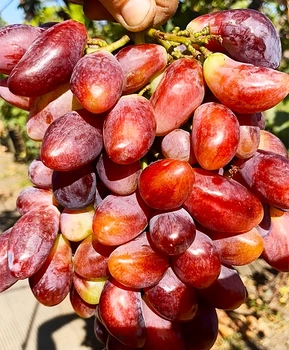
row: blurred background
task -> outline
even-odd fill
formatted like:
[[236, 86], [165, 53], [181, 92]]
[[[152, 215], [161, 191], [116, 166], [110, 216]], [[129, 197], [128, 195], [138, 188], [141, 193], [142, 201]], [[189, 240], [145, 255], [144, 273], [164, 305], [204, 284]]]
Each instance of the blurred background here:
[[[246, 349], [267, 350], [289, 350], [289, 274], [276, 272], [260, 259], [252, 264], [238, 269], [248, 290], [248, 301], [237, 310], [230, 312], [219, 311], [220, 326], [218, 339], [213, 349], [230, 350]], [[76, 315], [67, 299], [57, 307], [48, 308], [40, 305], [33, 296], [26, 281], [21, 281], [0, 295], [0, 350], [65, 350], [100, 349], [104, 348], [95, 339], [93, 332], [93, 319], [83, 320]], [[25, 128], [27, 113], [11, 106], [0, 98], [0, 233], [12, 226], [19, 216], [15, 209], [15, 202], [18, 194], [22, 189], [31, 185], [27, 176], [27, 168], [31, 161], [38, 156], [40, 144], [30, 140], [27, 136]], [[17, 23], [24, 23], [39, 25], [48, 22], [57, 22], [70, 18], [83, 22], [87, 27], [91, 36], [101, 36], [110, 42], [121, 37], [123, 30], [118, 24], [104, 21], [100, 22], [90, 21], [84, 16], [81, 6], [69, 3], [64, 0], [2, 0], [0, 6], [0, 26]], [[289, 73], [289, 29], [286, 0], [277, 1], [245, 0], [236, 1], [182, 0], [175, 16], [166, 25], [167, 32], [176, 25], [183, 29], [190, 20], [201, 14], [223, 9], [248, 8], [259, 10], [264, 13], [272, 20], [280, 35], [283, 51], [283, 58], [280, 70]], [[267, 129], [277, 135], [289, 150], [289, 98], [287, 97], [282, 103], [265, 113]]]

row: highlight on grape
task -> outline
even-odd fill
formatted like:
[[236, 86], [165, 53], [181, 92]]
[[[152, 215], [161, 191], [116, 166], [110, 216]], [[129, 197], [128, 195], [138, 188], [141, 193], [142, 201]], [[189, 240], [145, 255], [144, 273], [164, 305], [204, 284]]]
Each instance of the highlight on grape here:
[[217, 309], [234, 310], [247, 300], [246, 287], [234, 267], [249, 264], [260, 257], [278, 271], [289, 271], [289, 165], [288, 152], [280, 139], [266, 130], [266, 121], [263, 112], [281, 102], [289, 94], [289, 75], [278, 70], [281, 59], [281, 46], [277, 31], [266, 16], [254, 10], [237, 9], [220, 11], [197, 17], [188, 24], [185, 30], [174, 28], [170, 33], [149, 27], [144, 33], [143, 43], [134, 43], [134, 36], [128, 33], [110, 45], [103, 39], [89, 37], [86, 27], [80, 22], [69, 20], [40, 28], [25, 24], [10, 25], [0, 28], [0, 72], [7, 75], [1, 82], [0, 96], [13, 106], [29, 111], [26, 134], [41, 145], [39, 156], [30, 163], [27, 173], [32, 185], [20, 192], [15, 205], [21, 216], [13, 226], [0, 235], [0, 292], [4, 291], [22, 279], [28, 279], [32, 293], [39, 302], [47, 306], [57, 305], [68, 297], [75, 312], [82, 318], [95, 318], [95, 335], [107, 350], [143, 349], [206, 350], [212, 348], [218, 333]]

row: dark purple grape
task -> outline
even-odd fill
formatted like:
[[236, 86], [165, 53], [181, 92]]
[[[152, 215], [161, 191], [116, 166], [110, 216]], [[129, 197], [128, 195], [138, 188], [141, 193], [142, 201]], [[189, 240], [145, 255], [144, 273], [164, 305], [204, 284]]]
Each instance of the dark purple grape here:
[[94, 201], [96, 190], [96, 175], [91, 164], [84, 167], [76, 170], [68, 171], [64, 172], [54, 171], [52, 177], [52, 188], [54, 196], [59, 204], [66, 208], [71, 209], [79, 209], [83, 208], [87, 206]]

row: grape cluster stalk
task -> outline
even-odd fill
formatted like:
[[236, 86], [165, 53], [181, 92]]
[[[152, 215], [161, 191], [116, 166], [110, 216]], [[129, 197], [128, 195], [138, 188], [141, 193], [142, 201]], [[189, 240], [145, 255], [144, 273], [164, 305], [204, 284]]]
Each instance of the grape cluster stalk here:
[[247, 290], [234, 266], [247, 265], [260, 257], [278, 271], [289, 271], [289, 162], [287, 150], [281, 140], [267, 130], [264, 112], [280, 103], [289, 94], [289, 75], [278, 70], [281, 58], [281, 45], [277, 32], [270, 20], [258, 11], [237, 9], [211, 13], [192, 20], [185, 30], [175, 29], [169, 33], [151, 28], [142, 33], [145, 42], [135, 44], [132, 32], [109, 45], [103, 38], [89, 38], [85, 25], [73, 20], [36, 27], [24, 24], [0, 27], [0, 72], [7, 76], [0, 81], [0, 96], [10, 104], [28, 111], [27, 134], [33, 140], [41, 143], [40, 155], [29, 164], [28, 175], [32, 185], [19, 193], [15, 206], [21, 215], [13, 227], [0, 234], [0, 292], [6, 290], [19, 280], [28, 279], [32, 293], [39, 302], [47, 306], [58, 305], [68, 296], [75, 312], [82, 318], [95, 318], [95, 335], [107, 350], [145, 349], [206, 350], [212, 348], [218, 333], [217, 309], [234, 310], [247, 300]]

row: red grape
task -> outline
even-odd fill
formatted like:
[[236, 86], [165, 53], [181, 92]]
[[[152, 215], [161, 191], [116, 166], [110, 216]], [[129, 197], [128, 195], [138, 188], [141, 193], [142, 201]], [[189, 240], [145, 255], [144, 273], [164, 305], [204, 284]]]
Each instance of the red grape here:
[[2, 26], [0, 30], [0, 45], [1, 49], [0, 58], [0, 72], [4, 74], [10, 74], [12, 70], [22, 57], [26, 51], [36, 38], [38, 38], [44, 31], [44, 29], [34, 26], [26, 24], [14, 24], [10, 25]]
[[105, 285], [100, 297], [99, 308], [100, 317], [103, 323], [110, 334], [126, 345], [139, 348], [143, 346], [146, 340], [146, 333], [144, 319], [142, 311], [142, 303], [140, 291], [135, 291], [120, 285], [113, 280], [108, 280]]
[[145, 98], [136, 94], [132, 94], [134, 95], [122, 96], [115, 106], [110, 110], [106, 117], [104, 122], [103, 133], [104, 146], [109, 157], [115, 162], [121, 164], [131, 164], [142, 158], [149, 150], [154, 140], [155, 136], [156, 124], [154, 111], [150, 102]]
[[221, 53], [212, 53], [205, 61], [203, 67], [204, 77], [207, 84], [210, 89], [219, 100], [226, 106], [235, 112], [244, 113], [252, 113], [261, 112], [275, 106], [285, 98], [289, 92], [289, 74], [268, 68], [255, 66], [251, 64], [238, 62]]
[[59, 218], [60, 214], [58, 210], [55, 206], [50, 205], [48, 206], [42, 206], [31, 210], [19, 218], [11, 230], [8, 242], [8, 265], [12, 275], [19, 279], [24, 279], [31, 276], [42, 266], [49, 254], [55, 242], [59, 228]]
[[8, 247], [8, 242], [10, 234], [12, 227], [0, 234], [0, 292], [2, 292], [9, 288], [13, 285], [18, 281], [18, 279], [12, 275], [8, 267], [8, 257], [7, 253]]
[[161, 142], [161, 150], [164, 157], [169, 158], [177, 159], [189, 162], [191, 164], [197, 163], [191, 141], [191, 137], [189, 132], [182, 129], [174, 129], [166, 135], [163, 138]]
[[45, 166], [40, 158], [40, 157], [35, 158], [30, 164], [28, 168], [28, 176], [33, 185], [39, 188], [48, 189], [52, 189], [52, 176], [53, 170]]
[[30, 186], [22, 190], [19, 194], [16, 200], [16, 208], [18, 212], [22, 215], [28, 212], [33, 208], [45, 205], [54, 205], [55, 201], [51, 190], [43, 189], [35, 187]]
[[96, 209], [92, 226], [94, 239], [105, 245], [114, 246], [123, 244], [131, 240], [137, 236], [146, 228], [150, 211], [149, 209], [140, 197], [138, 193], [135, 192], [129, 195], [125, 196], [108, 195]]
[[237, 271], [232, 268], [228, 266], [222, 265], [220, 274], [217, 280], [212, 283], [208, 288], [200, 290], [199, 293], [212, 305], [217, 308], [227, 310], [232, 310], [236, 309], [240, 306], [246, 301], [247, 297], [247, 291]]
[[12, 93], [9, 89], [7, 83], [8, 78], [3, 78], [5, 79], [0, 80], [0, 97], [11, 105], [21, 109], [24, 110], [29, 111], [34, 102], [35, 99], [31, 97], [19, 96]]
[[273, 207], [270, 208], [271, 226], [269, 232], [264, 238], [263, 236], [264, 244], [264, 250], [262, 254], [263, 259], [271, 266], [275, 269], [281, 271], [288, 272], [289, 270], [289, 212], [284, 212], [277, 209]]
[[44, 95], [36, 97], [31, 107], [26, 126], [28, 136], [33, 140], [42, 141], [45, 133], [48, 127], [53, 121], [67, 113], [77, 109], [81, 109], [82, 107], [80, 103], [76, 99], [73, 95], [70, 89], [68, 83], [60, 86], [54, 90]]
[[199, 16], [193, 20], [187, 25], [187, 29], [191, 32], [196, 32], [201, 30], [206, 27], [209, 27], [210, 34], [217, 35], [221, 35], [222, 39], [222, 45], [232, 58], [239, 61], [253, 64], [257, 66], [262, 66], [275, 69], [280, 65], [282, 52], [281, 49], [281, 42], [278, 33], [273, 24], [262, 12], [250, 9], [236, 9], [230, 10], [215, 11], [204, 15]]
[[95, 314], [96, 305], [87, 303], [80, 297], [76, 290], [74, 286], [72, 285], [69, 296], [70, 302], [76, 314], [82, 318], [90, 318], [96, 315]]
[[74, 67], [83, 54], [87, 39], [87, 32], [86, 28], [82, 23], [72, 20], [68, 20], [63, 22], [58, 23], [47, 29], [37, 38], [33, 42], [11, 72], [8, 79], [8, 85], [11, 92], [17, 95], [28, 96], [40, 96], [52, 91], [59, 86], [68, 82], [72, 73]]
[[72, 253], [69, 241], [68, 241], [60, 234], [59, 234], [46, 260], [35, 274], [29, 277], [29, 284], [32, 291], [37, 300], [44, 305], [49, 306], [53, 306], [62, 302], [69, 293], [72, 282], [73, 267], [72, 260]]
[[110, 109], [115, 104], [122, 94], [123, 88], [124, 75], [121, 66], [115, 57], [110, 52], [102, 50], [100, 50], [84, 56], [84, 57], [79, 60], [73, 70], [70, 82], [71, 90], [84, 108], [93, 113], [102, 113]]
[[111, 191], [116, 194], [121, 195], [127, 195], [133, 193], [137, 188], [138, 178], [141, 172], [141, 165], [139, 161], [134, 162], [129, 164], [119, 164], [112, 161], [108, 156], [106, 152], [102, 152], [99, 157], [97, 161], [96, 167], [97, 173], [100, 178], [106, 187]]
[[246, 182], [258, 197], [265, 202], [285, 210], [289, 210], [289, 184], [288, 180], [289, 166], [289, 159], [273, 152], [259, 150], [254, 156], [249, 159], [241, 166], [239, 171]]
[[107, 263], [110, 253], [116, 248], [103, 245], [98, 242], [93, 240], [92, 235], [90, 235], [80, 243], [77, 248], [74, 255], [74, 271], [79, 275], [87, 279], [92, 279], [109, 276], [109, 273]]
[[52, 177], [52, 186], [53, 194], [59, 204], [65, 208], [74, 210], [81, 209], [93, 203], [95, 198], [96, 190], [96, 175], [94, 171], [92, 166], [89, 164], [81, 168], [71, 171], [62, 172], [58, 171], [54, 171]]
[[63, 171], [70, 171], [80, 168], [94, 160], [100, 153], [103, 147], [102, 128], [103, 120], [100, 118], [84, 110], [79, 110], [77, 111], [69, 112], [54, 121], [47, 129], [44, 136], [41, 148], [41, 160], [46, 166], [54, 170]]
[[171, 268], [169, 267], [164, 275], [157, 285], [144, 290], [144, 294], [145, 300], [155, 312], [165, 319], [172, 321], [187, 321], [191, 319], [195, 316], [197, 309], [197, 298], [194, 289], [180, 281]]
[[184, 207], [192, 216], [196, 220], [202, 225], [212, 230], [236, 233], [248, 231], [260, 223], [263, 217], [263, 208], [261, 202], [255, 195], [235, 180], [219, 175], [207, 170], [199, 169], [193, 169], [195, 180], [192, 190], [184, 203]]
[[169, 262], [167, 257], [161, 255], [153, 249], [150, 245], [145, 232], [131, 241], [116, 248], [110, 255], [108, 261], [108, 266], [110, 274], [120, 283], [128, 287], [138, 289], [152, 286], [156, 284], [160, 281], [168, 267]]
[[208, 236], [197, 230], [195, 239], [191, 245], [183, 254], [177, 255], [172, 257], [172, 267], [175, 273], [182, 282], [196, 288], [206, 288], [216, 280], [220, 272], [221, 264], [219, 254], [212, 241]]
[[174, 159], [163, 159], [152, 163], [143, 170], [139, 177], [138, 186], [140, 194], [146, 203], [151, 207], [155, 209], [166, 210], [174, 209], [180, 207], [185, 201], [192, 189], [194, 181], [194, 173], [189, 163]]
[[167, 53], [165, 49], [161, 46], [156, 44], [147, 43], [145, 44], [140, 44], [127, 46], [119, 51], [115, 56], [119, 62], [123, 70], [124, 74], [125, 85], [123, 91], [124, 94], [131, 94], [136, 92], [140, 89], [145, 86], [153, 75], [162, 70], [166, 67], [167, 63]]
[[238, 120], [232, 111], [228, 108], [220, 104], [213, 102], [203, 104], [196, 109], [194, 113], [191, 138], [195, 156], [198, 162], [204, 169], [211, 170], [216, 170], [224, 166], [232, 160], [236, 153], [240, 136], [240, 128]]
[[176, 210], [164, 211], [155, 211], [149, 222], [149, 236], [154, 246], [164, 254], [175, 255], [180, 254], [184, 252], [189, 248], [193, 241], [195, 237], [195, 227], [193, 219], [185, 209], [181, 208]]
[[204, 97], [205, 89], [202, 68], [197, 60], [188, 58], [182, 58], [175, 61], [165, 69], [165, 71], [158, 86], [152, 95], [150, 100], [155, 111], [156, 123], [157, 123], [156, 136], [164, 135], [184, 124], [191, 116], [194, 111], [202, 102]]

